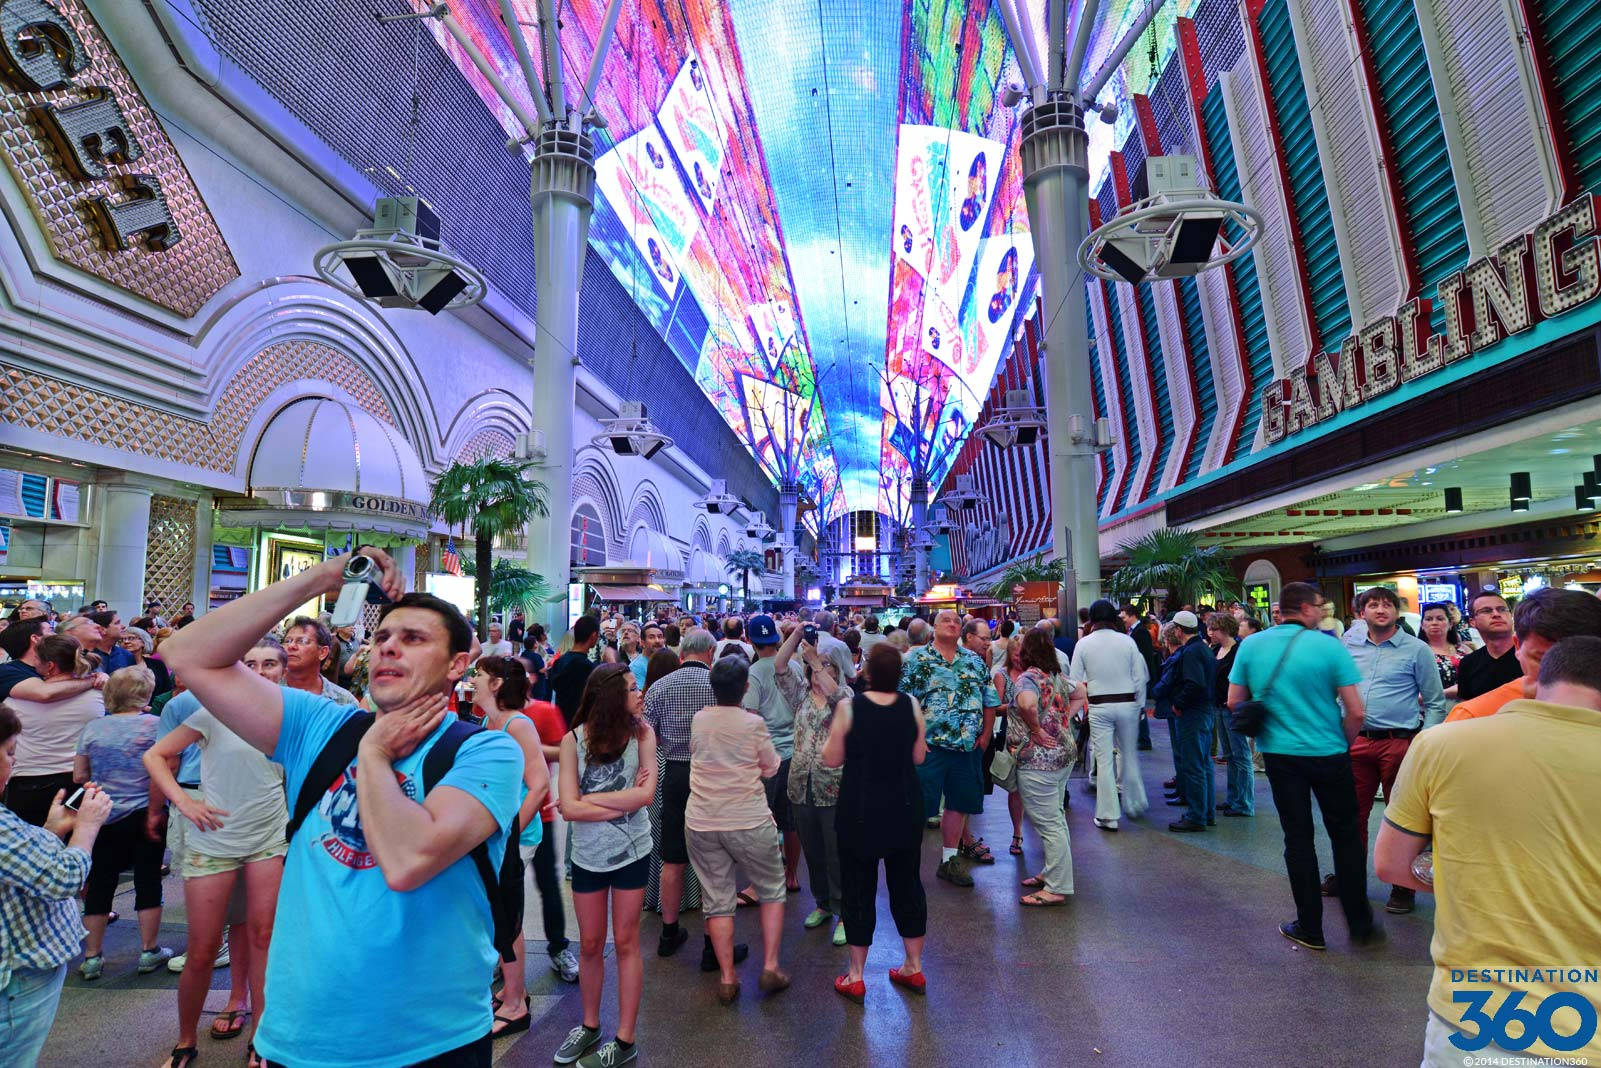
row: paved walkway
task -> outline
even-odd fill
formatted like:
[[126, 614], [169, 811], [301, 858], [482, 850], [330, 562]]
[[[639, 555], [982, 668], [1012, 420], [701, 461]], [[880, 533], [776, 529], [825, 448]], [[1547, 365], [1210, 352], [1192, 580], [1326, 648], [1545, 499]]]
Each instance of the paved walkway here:
[[[831, 990], [832, 977], [844, 971], [845, 950], [830, 946], [828, 926], [806, 932], [800, 922], [813, 903], [805, 892], [790, 899], [783, 956], [795, 986], [772, 999], [757, 994], [759, 932], [751, 910], [741, 910], [737, 937], [752, 944], [753, 959], [742, 966], [745, 993], [733, 1009], [716, 1005], [714, 977], [699, 973], [700, 917], [685, 917], [693, 939], [676, 957], [661, 961], [654, 952], [659, 920], [644, 919], [645, 993], [639, 1030], [642, 1064], [794, 1068], [809, 1065], [1095, 1065], [1101, 1068], [1301, 1068], [1408, 1068], [1420, 1058], [1433, 902], [1423, 894], [1413, 916], [1383, 916], [1384, 887], [1372, 880], [1368, 889], [1390, 938], [1380, 947], [1360, 951], [1348, 945], [1336, 902], [1328, 901], [1328, 953], [1305, 952], [1278, 936], [1276, 925], [1294, 914], [1281, 859], [1282, 840], [1264, 775], [1257, 775], [1257, 817], [1221, 820], [1209, 834], [1176, 835], [1165, 829], [1176, 810], [1159, 807], [1114, 835], [1096, 830], [1084, 779], [1074, 778], [1070, 814], [1077, 893], [1066, 908], [1029, 910], [1016, 907], [1017, 881], [1041, 861], [1039, 842], [1025, 821], [1025, 858], [1006, 855], [1010, 829], [1003, 796], [993, 794], [977, 827], [997, 851], [997, 864], [975, 870], [976, 888], [964, 890], [934, 879], [938, 836], [928, 831], [923, 868], [930, 906], [926, 999], [890, 986], [884, 972], [900, 962], [899, 942], [881, 896], [878, 943], [870, 954], [866, 1008], [847, 1003]], [[105, 978], [90, 985], [71, 973], [42, 1063], [47, 1068], [160, 1066], [175, 1037], [177, 976], [133, 974], [137, 950], [130, 887], [117, 900], [127, 918], [109, 929]], [[529, 976], [535, 1021], [530, 1032], [497, 1045], [497, 1065], [544, 1065], [581, 1013], [578, 991], [541, 968]], [[1157, 731], [1157, 751], [1140, 754], [1147, 788], [1156, 799], [1171, 768], [1164, 731]], [[163, 943], [184, 945], [181, 887], [169, 881]], [[244, 1044], [200, 1038], [200, 1065], [243, 1062]], [[615, 977], [609, 976], [602, 1023], [609, 1036], [616, 1020]], [[229, 979], [219, 970], [208, 1009], [221, 1009]], [[542, 938], [537, 902], [531, 903], [529, 937]], [[1319, 841], [1324, 870], [1329, 868], [1327, 841]], [[537, 945], [530, 964], [544, 964]]]

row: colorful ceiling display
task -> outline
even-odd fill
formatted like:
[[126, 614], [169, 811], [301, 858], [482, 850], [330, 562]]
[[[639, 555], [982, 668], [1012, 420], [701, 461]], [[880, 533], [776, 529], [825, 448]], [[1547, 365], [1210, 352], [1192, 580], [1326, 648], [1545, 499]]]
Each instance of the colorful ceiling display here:
[[[1018, 154], [1020, 109], [999, 102], [1004, 86], [1022, 81], [997, 3], [986, 0], [726, 0], [625, 0], [596, 101], [574, 101], [606, 119], [596, 136], [597, 199], [589, 241], [655, 328], [653, 337], [618, 338], [646, 359], [680, 359], [774, 482], [796, 481], [826, 519], [864, 508], [904, 518], [915, 471], [937, 488], [974, 425], [1001, 358], [1034, 299], [1035, 281]], [[454, 0], [452, 10], [514, 91], [528, 93], [495, 0]], [[579, 94], [603, 16], [605, 0], [571, 0], [563, 9], [561, 39], [569, 97]], [[1141, 5], [1133, 0], [1106, 0], [1090, 53], [1103, 57]], [[455, 43], [436, 24], [435, 37], [510, 133], [517, 124]], [[512, 0], [537, 59], [536, 0]], [[1020, 0], [1043, 56], [1044, 0]]]

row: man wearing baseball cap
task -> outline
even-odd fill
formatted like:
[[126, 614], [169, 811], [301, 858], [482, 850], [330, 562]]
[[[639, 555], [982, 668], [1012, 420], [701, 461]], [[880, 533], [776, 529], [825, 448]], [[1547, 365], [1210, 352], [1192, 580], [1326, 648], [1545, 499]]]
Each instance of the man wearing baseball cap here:
[[1180, 792], [1186, 803], [1185, 815], [1168, 825], [1171, 832], [1201, 832], [1215, 823], [1214, 808], [1215, 780], [1208, 752], [1214, 723], [1213, 697], [1216, 667], [1216, 658], [1199, 633], [1200, 625], [1197, 615], [1190, 610], [1179, 610], [1171, 621], [1185, 635], [1185, 643], [1180, 649], [1174, 684], [1169, 697], [1177, 723], [1176, 756]]
[[783, 638], [773, 618], [765, 613], [750, 618], [745, 635], [755, 650], [756, 658], [749, 670], [748, 688], [742, 705], [762, 716], [781, 762], [778, 773], [764, 782], [768, 803], [777, 827], [783, 837], [786, 886], [791, 891], [798, 889], [797, 872], [801, 848], [788, 800], [788, 777], [794, 749], [794, 717], [808, 686], [804, 673], [792, 658], [803, 636], [803, 627], [795, 623]]

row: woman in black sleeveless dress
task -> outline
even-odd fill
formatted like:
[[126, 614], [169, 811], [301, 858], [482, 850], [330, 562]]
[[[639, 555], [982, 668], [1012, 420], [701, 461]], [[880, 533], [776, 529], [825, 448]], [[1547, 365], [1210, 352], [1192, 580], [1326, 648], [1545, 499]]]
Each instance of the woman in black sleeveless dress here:
[[850, 954], [849, 971], [834, 981], [836, 992], [861, 1003], [865, 996], [863, 969], [875, 928], [878, 867], [883, 862], [892, 916], [905, 945], [905, 963], [889, 972], [890, 981], [919, 994], [927, 991], [921, 961], [927, 918], [926, 898], [919, 871], [923, 820], [922, 792], [916, 769], [926, 754], [924, 717], [914, 697], [897, 692], [902, 670], [901, 654], [888, 642], [875, 644], [865, 659], [866, 692], [839, 703], [823, 754], [824, 765], [844, 767], [836, 810], [836, 829], [841, 870], [842, 916]]

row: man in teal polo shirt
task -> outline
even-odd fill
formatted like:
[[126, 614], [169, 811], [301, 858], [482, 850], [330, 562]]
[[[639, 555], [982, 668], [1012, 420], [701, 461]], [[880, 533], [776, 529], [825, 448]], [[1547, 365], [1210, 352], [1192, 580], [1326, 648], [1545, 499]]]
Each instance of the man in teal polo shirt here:
[[1349, 746], [1362, 727], [1364, 711], [1358, 688], [1362, 678], [1351, 655], [1339, 641], [1318, 631], [1325, 602], [1318, 588], [1306, 583], [1289, 583], [1282, 589], [1279, 604], [1283, 622], [1241, 643], [1230, 677], [1228, 703], [1232, 709], [1254, 697], [1269, 709], [1257, 739], [1284, 834], [1286, 866], [1297, 910], [1296, 920], [1280, 924], [1281, 935], [1310, 949], [1323, 950], [1322, 905], [1311, 805], [1314, 795], [1331, 843], [1339, 897], [1353, 942], [1367, 942], [1377, 931], [1366, 895], [1366, 866], [1362, 830], [1359, 826]]

